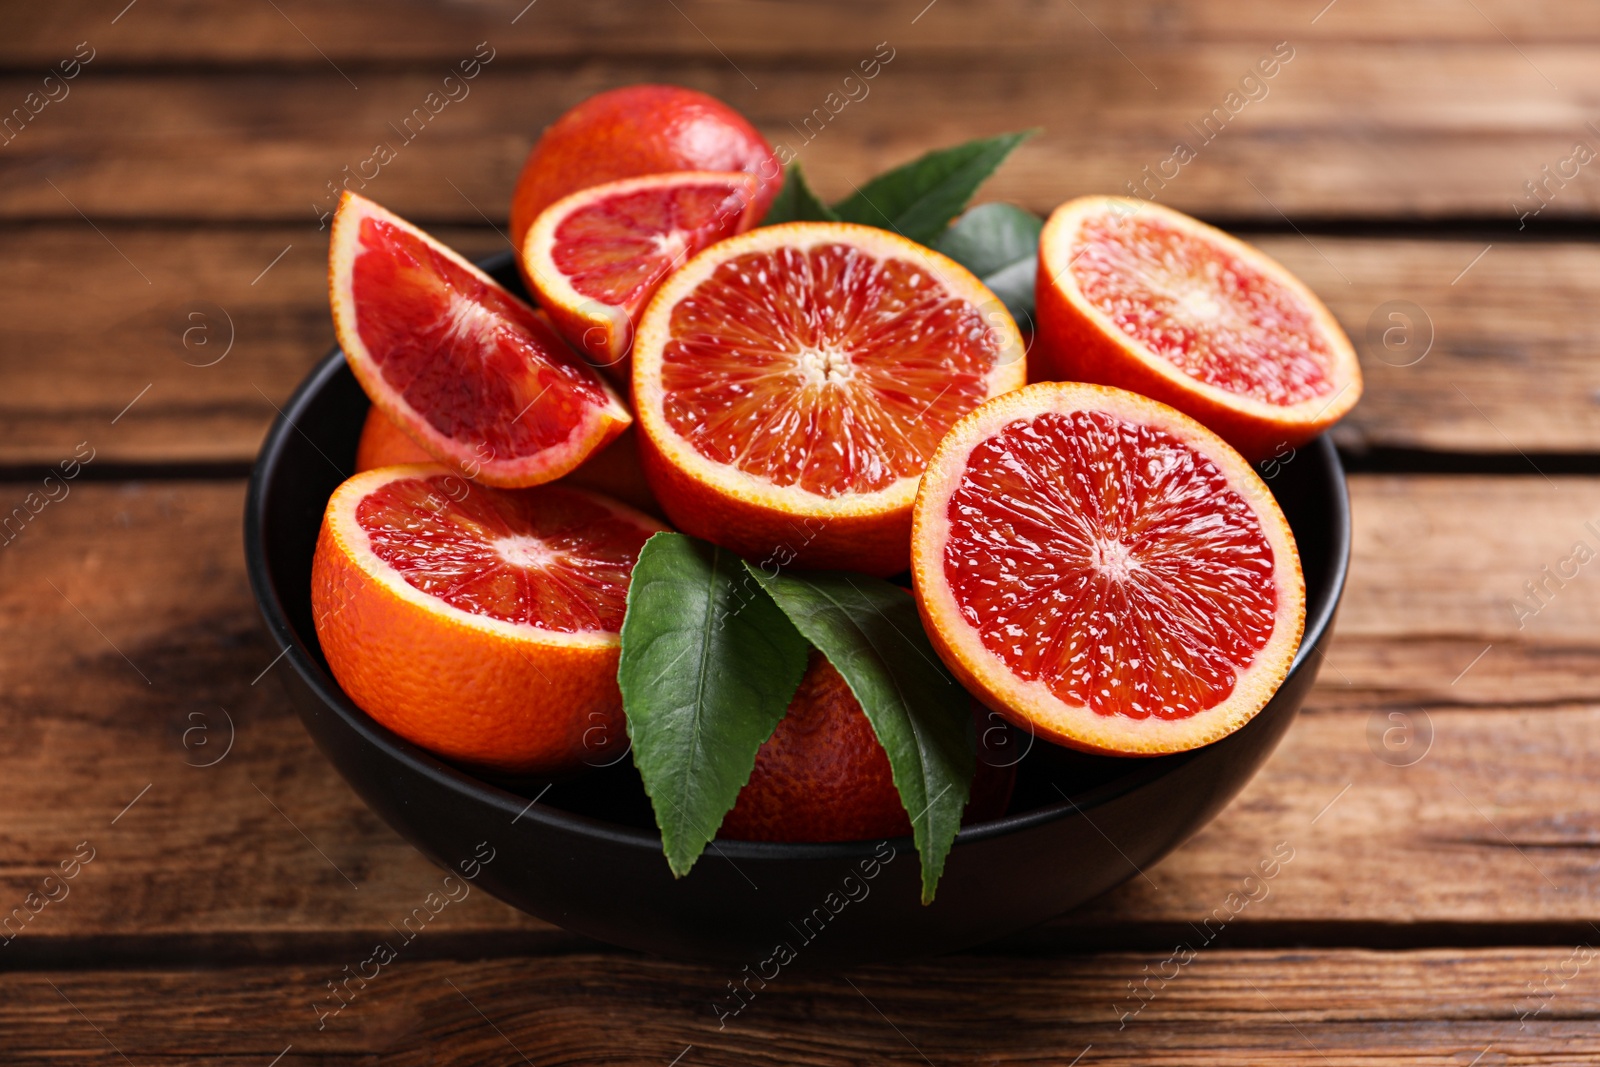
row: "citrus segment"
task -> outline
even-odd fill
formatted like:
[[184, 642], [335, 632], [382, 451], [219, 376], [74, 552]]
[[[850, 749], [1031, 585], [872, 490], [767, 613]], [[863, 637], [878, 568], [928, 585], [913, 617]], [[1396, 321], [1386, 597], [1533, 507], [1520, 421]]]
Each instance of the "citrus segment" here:
[[381, 724], [436, 754], [475, 765], [515, 773], [557, 773], [580, 765], [596, 736], [622, 737], [624, 726], [616, 678], [620, 629], [632, 567], [645, 540], [663, 527], [635, 511], [595, 494], [553, 485], [509, 492], [480, 486], [437, 464], [374, 469], [345, 481], [329, 500], [313, 563], [312, 596], [318, 638], [333, 675], [353, 701]]
[[561, 339], [542, 316], [506, 292], [487, 275], [427, 235], [368, 200], [346, 192], [335, 217], [330, 247], [330, 296], [338, 339], [353, 372], [377, 407], [432, 456], [489, 485], [524, 487], [560, 477], [623, 430], [632, 419], [618, 397]]
[[1060, 743], [1095, 752], [1141, 755], [1181, 751], [1209, 743], [1235, 730], [1261, 710], [1287, 673], [1303, 631], [1305, 591], [1292, 532], [1266, 487], [1239, 454], [1196, 422], [1163, 404], [1120, 390], [1077, 384], [1038, 384], [986, 404], [956, 425], [931, 462], [916, 504], [912, 577], [925, 624], [942, 657], [973, 691], [1014, 722]]
[[518, 251], [537, 301], [564, 337], [599, 365], [626, 381], [626, 359], [638, 318], [663, 278], [690, 256], [716, 241], [743, 231], [755, 223], [756, 178], [745, 173], [685, 172], [634, 178], [599, 185], [565, 197], [540, 214]]
[[1036, 376], [1116, 385], [1162, 400], [1195, 417], [1252, 459], [1307, 441], [1350, 411], [1361, 394], [1361, 375], [1353, 348], [1325, 306], [1285, 268], [1250, 246], [1178, 212], [1153, 203], [1110, 197], [1085, 197], [1058, 207], [1041, 235]]
[[667, 514], [680, 528], [754, 558], [891, 575], [906, 566], [911, 504], [927, 459], [951, 424], [982, 401], [1023, 384], [1026, 373], [1020, 336], [1006, 309], [965, 269], [937, 253], [885, 231], [850, 224], [792, 223], [760, 229], [720, 242], [695, 257], [661, 287], [641, 321], [634, 351], [634, 392], [645, 472]]

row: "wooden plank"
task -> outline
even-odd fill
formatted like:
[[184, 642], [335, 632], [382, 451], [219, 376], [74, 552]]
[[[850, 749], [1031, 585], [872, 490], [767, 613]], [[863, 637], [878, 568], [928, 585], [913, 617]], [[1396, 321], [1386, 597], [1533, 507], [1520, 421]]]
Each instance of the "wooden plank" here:
[[[1593, 244], [1475, 240], [1429, 241], [1332, 238], [1315, 235], [1250, 238], [1308, 282], [1329, 305], [1361, 353], [1367, 392], [1335, 436], [1340, 445], [1357, 453], [1370, 449], [1414, 449], [1469, 453], [1592, 453], [1600, 441], [1600, 328], [1590, 311], [1597, 297], [1590, 289], [1600, 254]], [[1535, 475], [1535, 464], [1519, 468]]]
[[[15, 282], [0, 289], [0, 332], [8, 357], [0, 363], [0, 462], [47, 466], [71, 455], [79, 442], [89, 441], [101, 461], [143, 464], [166, 462], [249, 463], [277, 409], [297, 383], [334, 343], [326, 296], [326, 237], [312, 226], [216, 231], [155, 228], [93, 228], [80, 222], [77, 226], [26, 228], [13, 233], [0, 273]], [[443, 229], [440, 237], [473, 257], [509, 247], [492, 229]], [[53, 290], [63, 303], [51, 311], [40, 303]]]
[[[196, 935], [192, 942], [221, 955], [251, 951], [252, 940], [318, 930], [345, 944], [359, 931], [362, 942], [436, 888], [442, 875], [366, 811], [314, 750], [269, 669], [277, 652], [263, 634], [245, 581], [239, 531], [242, 495], [240, 483], [93, 484], [69, 482], [0, 554], [6, 687], [0, 713], [11, 727], [0, 740], [0, 875], [6, 915], [85, 842], [95, 851], [61, 902], [50, 904], [6, 950], [14, 960], [57, 939], [115, 933], [142, 947], [176, 932]], [[439, 916], [441, 937], [484, 929], [548, 930], [478, 892]], [[34, 483], [7, 483], [7, 504], [24, 502]]]
[[[366, 190], [401, 212], [429, 221], [474, 224], [504, 217], [517, 173], [536, 134], [561, 111], [598, 90], [640, 80], [676, 81], [710, 91], [746, 112], [770, 138], [795, 152], [828, 195], [847, 195], [852, 182], [938, 146], [1008, 129], [1043, 127], [991, 184], [990, 195], [1045, 210], [1080, 192], [1126, 191], [1132, 183], [1187, 211], [1277, 225], [1319, 217], [1403, 218], [1481, 216], [1513, 232], [1520, 212], [1540, 204], [1523, 186], [1566, 164], [1572, 180], [1553, 178], [1537, 226], [1558, 218], [1593, 217], [1600, 198], [1596, 169], [1570, 161], [1576, 140], [1600, 147], [1585, 101], [1600, 95], [1600, 68], [1582, 45], [1469, 44], [1448, 47], [1304, 41], [1259, 93], [1216, 133], [1195, 132], [1272, 46], [1266, 43], [1154, 45], [1132, 63], [1112, 49], [1063, 60], [984, 57], [957, 64], [905, 48], [848, 105], [837, 95], [852, 60], [805, 64], [761, 57], [737, 61], [599, 60], [526, 66], [495, 60], [431, 116], [423, 103], [444, 89], [445, 68], [359, 71], [348, 79], [331, 68], [152, 74], [85, 67], [66, 98], [45, 108], [0, 149], [0, 219], [96, 219], [269, 220], [313, 224], [333, 182], [364, 171]], [[23, 100], [41, 84], [38, 74], [0, 76], [0, 103]], [[1196, 154], [1182, 167], [1172, 160], [1180, 139]]]
[[[359, 949], [437, 885], [438, 873], [369, 813], [311, 746], [271, 675], [277, 651], [259, 630], [238, 550], [241, 485], [232, 482], [90, 483], [79, 480], [0, 551], [0, 657], [8, 682], [0, 703], [0, 849], [0, 901], [19, 902], [86, 840], [96, 851], [64, 901], [46, 908], [5, 951], [15, 963], [149, 958], [274, 958]], [[1600, 603], [1580, 591], [1586, 572], [1521, 632], [1502, 602], [1547, 560], [1561, 560], [1586, 517], [1600, 516], [1600, 479], [1361, 477], [1353, 479], [1357, 525], [1352, 576], [1337, 642], [1309, 707], [1268, 766], [1218, 820], [1164, 862], [1092, 906], [1015, 941], [1011, 948], [1154, 941], [1216, 912], [1258, 862], [1284, 843], [1295, 852], [1264, 898], [1240, 912], [1232, 930], [1293, 930], [1294, 940], [1365, 942], [1375, 928], [1426, 927], [1420, 935], [1545, 941], [1574, 936], [1600, 907], [1595, 848], [1600, 826], [1582, 806], [1600, 723], [1592, 679], [1600, 662]], [[445, 916], [416, 954], [458, 956], [569, 948], [578, 941], [476, 893]], [[1408, 725], [1433, 735], [1423, 758], [1411, 764], [1402, 737], [1384, 733]], [[1542, 678], [1535, 668], [1564, 655], [1565, 673]], [[22, 502], [31, 485], [10, 481], [6, 499]], [[1470, 532], [1458, 526], [1465, 501], [1477, 516]], [[1494, 647], [1459, 680], [1470, 658], [1492, 641]], [[218, 762], [231, 720], [235, 744]]]
[[[0, 448], [0, 466], [53, 464], [88, 439], [108, 463], [249, 463], [278, 405], [333, 341], [325, 300], [325, 235], [312, 226], [174, 230], [161, 227], [107, 225], [97, 231], [80, 221], [14, 228], [0, 270]], [[1470, 241], [1402, 241], [1319, 235], [1251, 238], [1306, 279], [1329, 303], [1362, 352], [1368, 392], [1338, 434], [1348, 449], [1401, 448], [1492, 454], [1600, 452], [1600, 328], [1591, 312], [1600, 297], [1600, 249], [1583, 243], [1497, 245], [1475, 262], [1485, 245]], [[440, 237], [474, 256], [509, 247], [494, 230], [444, 227]], [[1404, 327], [1391, 313], [1415, 319], [1411, 345], [1432, 344], [1416, 364], [1413, 349], [1383, 345], [1383, 331]]]
[[[855, 1064], [870, 1062], [961, 1064], [1194, 1064], [1360, 1064], [1585, 1062], [1600, 1053], [1592, 947], [1526, 950], [1202, 952], [1179, 968], [1167, 952], [1032, 959], [963, 956], [834, 976], [783, 969], [769, 983], [753, 977], [745, 1008], [719, 1028], [716, 1006], [735, 1003], [728, 984], [745, 980], [742, 971], [605, 955], [389, 965], [367, 983], [352, 979], [347, 1007], [320, 1020], [313, 1004], [334, 1003], [325, 983], [343, 976], [338, 957], [312, 967], [252, 967], [208, 972], [144, 970], [71, 974], [25, 973], [0, 976], [0, 1017], [11, 1063], [33, 1065], [94, 1056], [211, 1064], [382, 1062], [388, 1064], [669, 1064]], [[1139, 1013], [1129, 986], [1159, 972]]]
[[1330, 40], [1472, 42], [1505, 45], [1503, 33], [1521, 45], [1600, 40], [1600, 16], [1587, 5], [1545, 1], [1479, 0], [1480, 14], [1468, 18], [1449, 0], [1399, 5], [1372, 0], [1343, 0], [1324, 12], [1322, 3], [1281, 4], [1263, 0], [1235, 0], [1173, 5], [1087, 0], [1077, 5], [1034, 4], [1021, 0], [941, 0], [935, 9], [917, 3], [867, 6], [838, 2], [683, 0], [675, 6], [626, 4], [618, 0], [538, 7], [521, 0], [455, 5], [434, 2], [384, 3], [287, 0], [271, 5], [204, 4], [188, 0], [143, 0], [112, 22], [122, 5], [67, 0], [18, 12], [0, 49], [0, 63], [10, 66], [45, 65], [59, 58], [60, 48], [88, 37], [104, 40], [119, 64], [250, 62], [310, 65], [408, 61], [449, 60], [484, 39], [519, 60], [604, 55], [665, 55], [696, 58], [790, 56], [839, 58], [841, 53], [885, 39], [902, 40], [922, 51], [972, 54], [1112, 51], [1100, 32], [1133, 52], [1152, 42], [1255, 41], [1288, 37]]

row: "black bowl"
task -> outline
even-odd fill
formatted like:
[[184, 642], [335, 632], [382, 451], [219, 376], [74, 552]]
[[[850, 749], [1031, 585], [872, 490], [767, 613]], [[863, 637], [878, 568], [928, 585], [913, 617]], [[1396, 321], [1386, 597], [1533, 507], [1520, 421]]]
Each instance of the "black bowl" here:
[[[475, 884], [528, 913], [605, 942], [664, 955], [762, 965], [784, 943], [800, 966], [833, 967], [955, 950], [1030, 927], [1093, 898], [1148, 867], [1200, 829], [1238, 792], [1274, 750], [1312, 687], [1344, 583], [1351, 537], [1344, 471], [1326, 436], [1300, 449], [1269, 482], [1296, 535], [1309, 594], [1305, 636], [1288, 677], [1265, 709], [1237, 733], [1199, 750], [1152, 759], [1093, 757], [1021, 738], [1016, 791], [1006, 817], [963, 829], [951, 852], [933, 905], [919, 905], [919, 863], [911, 840], [830, 844], [714, 843], [686, 878], [672, 878], [637, 775], [626, 756], [568, 782], [494, 783], [442, 761], [378, 725], [350, 701], [332, 678], [315, 636], [309, 593], [312, 556], [326, 500], [351, 469], [368, 402], [337, 349], [297, 389], [264, 441], [249, 487], [244, 527], [248, 571], [261, 611], [290, 668], [278, 670], [313, 740], [372, 809], [425, 855], [451, 871], [486, 855]], [[503, 284], [522, 292], [507, 254], [484, 264]]]

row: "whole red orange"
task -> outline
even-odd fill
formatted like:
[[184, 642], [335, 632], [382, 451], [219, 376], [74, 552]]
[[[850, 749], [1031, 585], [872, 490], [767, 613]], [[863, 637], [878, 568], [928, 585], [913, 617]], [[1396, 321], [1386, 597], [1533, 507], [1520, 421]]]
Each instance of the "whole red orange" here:
[[641, 84], [604, 91], [576, 105], [548, 127], [527, 157], [513, 197], [510, 216], [513, 242], [519, 249], [525, 234], [541, 210], [566, 195], [604, 182], [670, 171], [744, 171], [758, 178], [755, 217], [763, 216], [782, 183], [781, 168], [770, 145], [742, 115], [717, 99], [699, 91], [672, 85]]
[[[910, 822], [893, 781], [889, 760], [848, 683], [820, 653], [813, 651], [799, 688], [771, 738], [759, 749], [753, 773], [718, 830], [724, 839], [821, 842], [877, 839], [911, 835]], [[1015, 774], [1014, 767], [994, 767], [980, 759], [963, 822], [973, 822], [1000, 817], [1009, 802]]]

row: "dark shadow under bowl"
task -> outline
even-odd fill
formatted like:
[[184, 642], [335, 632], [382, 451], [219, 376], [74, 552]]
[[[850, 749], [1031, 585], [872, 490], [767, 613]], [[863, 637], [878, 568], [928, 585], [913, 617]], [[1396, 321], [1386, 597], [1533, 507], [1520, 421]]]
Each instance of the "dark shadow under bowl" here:
[[[1269, 483], [1297, 537], [1309, 596], [1305, 636], [1289, 676], [1265, 709], [1237, 733], [1200, 750], [1143, 761], [1089, 756], [1022, 738], [1017, 787], [1007, 817], [963, 829], [949, 856], [934, 904], [919, 905], [919, 863], [911, 839], [838, 844], [715, 842], [685, 879], [672, 878], [631, 758], [548, 787], [497, 785], [443, 762], [380, 726], [348, 700], [328, 671], [313, 628], [309, 591], [312, 556], [325, 502], [350, 472], [368, 401], [336, 350], [297, 389], [263, 443], [248, 490], [244, 537], [249, 574], [263, 616], [286, 661], [277, 670], [315, 743], [374, 811], [425, 855], [453, 872], [476, 855], [494, 857], [480, 868], [475, 885], [532, 915], [608, 943], [669, 956], [760, 965], [785, 943], [798, 966], [827, 968], [951, 951], [1028, 928], [1095, 897], [1154, 863], [1213, 819], [1273, 752], [1312, 687], [1343, 587], [1351, 540], [1345, 474], [1325, 436], [1300, 449]], [[504, 285], [522, 293], [508, 254], [484, 264]]]

